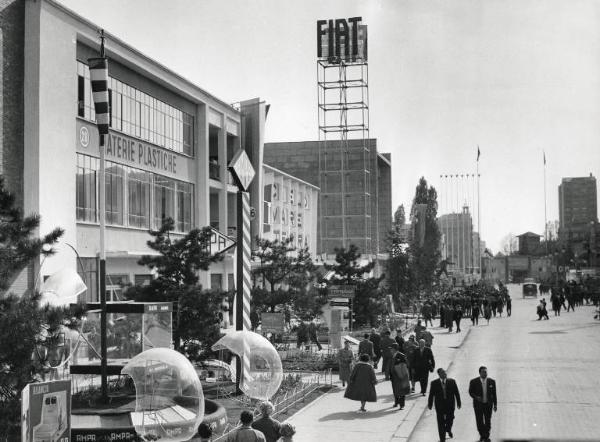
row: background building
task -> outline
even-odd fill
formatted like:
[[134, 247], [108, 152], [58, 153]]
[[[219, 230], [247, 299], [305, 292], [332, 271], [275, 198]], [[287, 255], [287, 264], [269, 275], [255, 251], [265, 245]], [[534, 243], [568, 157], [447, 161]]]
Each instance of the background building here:
[[532, 232], [527, 232], [518, 236], [518, 253], [522, 255], [535, 254], [539, 252], [540, 246], [540, 240], [541, 236]]
[[464, 205], [462, 213], [455, 213], [445, 214], [438, 217], [437, 221], [440, 231], [445, 238], [445, 245], [446, 255], [441, 258], [446, 259], [453, 263], [448, 266], [448, 270], [456, 277], [461, 278], [461, 275], [472, 274], [478, 265], [474, 258], [473, 229], [472, 218], [468, 206]]
[[[318, 207], [317, 250], [319, 254], [325, 254], [330, 258], [335, 255], [335, 248], [355, 244], [366, 257], [372, 259], [386, 250], [385, 242], [392, 225], [391, 188], [391, 155], [377, 153], [376, 139], [368, 139], [366, 149], [362, 140], [347, 140], [348, 148], [342, 159], [338, 145], [342, 141], [314, 141], [266, 143], [264, 159], [266, 163], [320, 188], [320, 203]], [[345, 211], [340, 210], [345, 203]], [[342, 181], [342, 169], [345, 175]]]
[[558, 239], [561, 247], [570, 250], [573, 254], [573, 261], [570, 267], [592, 267], [598, 265], [598, 257], [600, 253], [600, 247], [598, 243], [600, 236], [600, 227], [597, 214], [597, 187], [596, 178], [591, 175], [589, 177], [563, 178], [559, 188], [559, 224]]
[[263, 165], [264, 172], [263, 177], [264, 188], [263, 195], [263, 219], [261, 237], [272, 240], [283, 240], [291, 236], [295, 238], [294, 246], [298, 248], [308, 247], [310, 254], [316, 257], [317, 245], [317, 224], [318, 188], [315, 186], [267, 165]]
[[[148, 230], [158, 228], [167, 216], [175, 220], [174, 238], [194, 228], [211, 225], [223, 232], [236, 233], [236, 188], [226, 167], [240, 146], [261, 146], [266, 115], [265, 104], [258, 99], [243, 103], [236, 109], [141, 53], [113, 35], [105, 34], [109, 64], [111, 109], [110, 132], [106, 139], [106, 219], [107, 285], [111, 295], [119, 296], [117, 288], [125, 284], [143, 284], [153, 276], [148, 269], [137, 264], [140, 255], [155, 253], [147, 247]], [[88, 285], [88, 300], [98, 300], [97, 258], [99, 251], [98, 192], [99, 142], [89, 78], [88, 58], [99, 56], [98, 26], [51, 0], [2, 2], [2, 25], [4, 50], [0, 52], [4, 88], [0, 88], [2, 129], [0, 140], [0, 171], [25, 213], [40, 213], [42, 220], [39, 231], [43, 234], [58, 226], [66, 230], [55, 255], [43, 261], [38, 260], [13, 282], [13, 289], [20, 291], [63, 267], [77, 268]], [[199, 276], [204, 287], [233, 288], [233, 260], [231, 254]], [[252, 204], [262, 204], [261, 177], [254, 179], [259, 191], [251, 190]], [[260, 160], [251, 152], [253, 162]], [[260, 176], [263, 168], [255, 168]]]
[[598, 221], [597, 212], [597, 193], [596, 178], [591, 175], [589, 177], [563, 178], [558, 190], [559, 196], [559, 221], [561, 230], [566, 230], [579, 225]]

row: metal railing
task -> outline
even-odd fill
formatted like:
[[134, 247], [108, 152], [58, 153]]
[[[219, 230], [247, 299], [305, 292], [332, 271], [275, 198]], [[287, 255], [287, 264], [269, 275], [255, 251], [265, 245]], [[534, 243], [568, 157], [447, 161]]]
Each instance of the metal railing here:
[[[322, 372], [309, 373], [307, 378], [302, 378], [302, 383], [291, 390], [284, 392], [286, 393], [276, 395], [271, 401], [274, 407], [274, 412], [270, 415], [274, 417], [283, 414], [288, 414], [288, 411], [300, 402], [305, 403], [307, 397], [319, 389], [326, 385], [332, 386], [333, 382], [333, 376], [330, 369]], [[223, 441], [233, 432], [237, 430], [241, 426], [228, 423], [221, 434], [217, 436], [213, 439], [214, 442]], [[251, 399], [244, 395], [240, 401], [249, 408], [259, 402]], [[258, 410], [254, 409], [253, 413], [256, 418], [260, 414]]]

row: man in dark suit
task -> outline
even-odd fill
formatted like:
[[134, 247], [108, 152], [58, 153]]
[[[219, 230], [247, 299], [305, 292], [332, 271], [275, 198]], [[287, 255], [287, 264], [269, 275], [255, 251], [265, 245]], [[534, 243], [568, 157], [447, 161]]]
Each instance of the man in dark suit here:
[[391, 336], [391, 332], [388, 330], [386, 330], [381, 338], [380, 345], [382, 357], [382, 372], [385, 376], [386, 381], [390, 379], [390, 373], [391, 365], [394, 352], [391, 346], [395, 344], [397, 345], [395, 340]]
[[410, 366], [414, 373], [414, 379], [420, 383], [421, 393], [424, 397], [426, 394], [429, 372], [433, 372], [435, 365], [435, 360], [431, 348], [425, 347], [425, 340], [421, 339], [419, 341], [419, 349], [414, 350]]
[[479, 368], [480, 376], [470, 381], [469, 390], [469, 394], [473, 399], [473, 404], [477, 427], [480, 434], [480, 442], [490, 442], [491, 419], [492, 411], [497, 411], [497, 397], [495, 380], [487, 377], [487, 369], [484, 365]]
[[381, 357], [381, 337], [377, 332], [376, 328], [372, 328], [372, 331], [369, 339], [373, 343], [374, 349], [374, 368], [377, 369], [378, 363]]
[[436, 413], [440, 442], [445, 442], [446, 432], [451, 439], [453, 437], [452, 430], [455, 406], [459, 409], [461, 408], [461, 401], [459, 392], [455, 380], [447, 377], [446, 371], [441, 368], [437, 370], [439, 378], [431, 382], [430, 391], [428, 401], [428, 407], [430, 411], [435, 403]]
[[369, 339], [369, 334], [365, 332], [364, 336], [364, 340], [362, 340], [359, 344], [358, 348], [358, 352], [359, 356], [362, 354], [367, 354], [372, 361], [374, 358], [374, 348], [373, 344]]

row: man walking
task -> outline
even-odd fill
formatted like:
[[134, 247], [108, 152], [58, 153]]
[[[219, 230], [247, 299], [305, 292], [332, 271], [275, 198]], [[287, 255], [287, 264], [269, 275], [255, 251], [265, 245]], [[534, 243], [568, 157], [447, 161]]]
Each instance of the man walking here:
[[472, 301], [471, 314], [471, 320], [473, 325], [478, 325], [478, 321], [480, 314], [480, 304], [478, 300], [474, 301]]
[[427, 388], [429, 372], [433, 372], [435, 365], [435, 360], [431, 348], [425, 347], [425, 340], [421, 339], [419, 341], [419, 348], [414, 351], [411, 363], [411, 369], [414, 370], [414, 377], [416, 381], [420, 381], [421, 395], [425, 397]]
[[377, 369], [378, 363], [381, 357], [381, 337], [375, 328], [372, 328], [372, 331], [369, 339], [373, 344], [374, 356], [373, 363], [374, 369]]
[[506, 294], [506, 304], [507, 316], [510, 317], [512, 312], [512, 302], [511, 298], [509, 294]]
[[454, 417], [455, 405], [459, 410], [461, 407], [461, 401], [459, 391], [456, 383], [454, 379], [448, 378], [444, 369], [440, 368], [437, 371], [439, 378], [431, 382], [430, 391], [428, 401], [428, 407], [431, 411], [433, 405], [435, 404], [436, 413], [440, 442], [445, 442], [446, 432], [451, 439], [453, 437], [452, 428]]
[[366, 354], [369, 356], [370, 360], [373, 360], [375, 355], [374, 354], [374, 348], [373, 344], [369, 339], [369, 335], [370, 334], [366, 333], [364, 335], [364, 339], [359, 343], [358, 350], [358, 357], [362, 354]]
[[381, 338], [380, 345], [382, 356], [382, 372], [385, 376], [385, 380], [389, 380], [389, 374], [393, 358], [393, 354], [392, 345], [397, 345], [394, 339], [391, 338], [391, 332], [388, 330], [386, 330]]
[[479, 377], [472, 379], [469, 386], [469, 394], [473, 399], [474, 410], [477, 428], [480, 435], [480, 442], [490, 442], [490, 436], [492, 411], [497, 412], [497, 402], [496, 385], [495, 380], [487, 377], [487, 369], [484, 365], [479, 368]]

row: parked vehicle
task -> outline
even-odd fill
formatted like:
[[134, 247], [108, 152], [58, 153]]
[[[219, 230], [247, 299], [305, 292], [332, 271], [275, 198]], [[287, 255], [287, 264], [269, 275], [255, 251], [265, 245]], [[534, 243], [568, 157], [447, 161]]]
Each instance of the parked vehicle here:
[[534, 279], [532, 278], [525, 278], [522, 288], [523, 298], [530, 296], [537, 297], [538, 291], [537, 285]]

